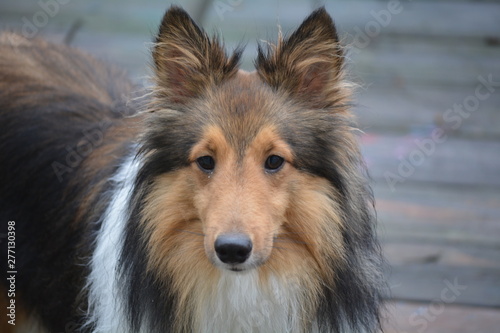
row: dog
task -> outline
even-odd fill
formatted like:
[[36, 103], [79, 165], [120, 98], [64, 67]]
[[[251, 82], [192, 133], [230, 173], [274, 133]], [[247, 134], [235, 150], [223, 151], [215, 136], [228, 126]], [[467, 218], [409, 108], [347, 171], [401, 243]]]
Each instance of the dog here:
[[0, 155], [2, 232], [10, 237], [3, 243], [2, 255], [14, 252], [3, 264], [4, 289], [12, 291], [6, 305], [15, 304], [14, 320], [30, 319], [49, 332], [85, 332], [379, 332], [383, 291], [382, 258], [376, 236], [376, 221], [372, 195], [358, 144], [355, 121], [351, 110], [353, 85], [346, 80], [345, 57], [334, 23], [324, 8], [317, 9], [288, 37], [280, 36], [276, 44], [260, 44], [254, 73], [238, 69], [242, 50], [241, 46], [228, 55], [219, 37], [209, 37], [182, 8], [173, 6], [165, 12], [152, 51], [154, 87], [140, 97], [123, 72], [72, 48], [5, 32], [0, 37]]

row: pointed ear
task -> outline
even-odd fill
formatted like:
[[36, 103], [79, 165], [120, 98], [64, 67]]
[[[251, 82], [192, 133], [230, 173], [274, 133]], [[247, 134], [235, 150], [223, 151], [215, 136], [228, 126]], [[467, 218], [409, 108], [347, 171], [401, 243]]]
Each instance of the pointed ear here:
[[235, 74], [238, 69], [238, 65], [242, 50], [237, 49], [229, 59], [226, 54], [223, 47], [216, 37], [210, 39], [204, 31], [198, 27], [187, 13], [179, 7], [172, 6], [164, 15], [155, 44], [153, 54], [159, 97], [166, 98], [170, 103], [185, 104], [190, 100], [202, 94], [209, 85], [218, 84]]
[[300, 101], [313, 108], [321, 108], [330, 107], [335, 104], [342, 103], [348, 94], [347, 89], [342, 88], [343, 70], [343, 52], [339, 42], [335, 26], [331, 18], [323, 7], [312, 13], [290, 37], [284, 40], [280, 36], [277, 46], [267, 46], [266, 51], [259, 45], [256, 67], [259, 75], [264, 81], [276, 90], [283, 91]]

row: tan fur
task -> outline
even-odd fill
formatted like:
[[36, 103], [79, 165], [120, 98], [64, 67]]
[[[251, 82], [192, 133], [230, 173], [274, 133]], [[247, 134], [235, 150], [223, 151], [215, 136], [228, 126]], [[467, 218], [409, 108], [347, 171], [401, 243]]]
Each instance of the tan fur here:
[[[205, 284], [214, 285], [219, 273], [207, 259], [203, 245], [203, 226], [193, 206], [193, 186], [191, 170], [185, 169], [174, 173], [162, 176], [157, 180], [155, 188], [148, 197], [147, 203], [144, 207], [144, 220], [147, 221], [146, 230], [151, 235], [148, 244], [151, 255], [148, 259], [148, 267], [151, 271], [160, 272], [161, 278], [165, 280], [171, 280], [175, 282], [173, 289], [178, 293], [178, 317], [183, 318], [183, 322], [176, 323], [178, 330], [187, 329], [192, 313], [188, 312], [192, 307], [192, 293], [196, 286]], [[191, 274], [195, 267], [205, 274]]]

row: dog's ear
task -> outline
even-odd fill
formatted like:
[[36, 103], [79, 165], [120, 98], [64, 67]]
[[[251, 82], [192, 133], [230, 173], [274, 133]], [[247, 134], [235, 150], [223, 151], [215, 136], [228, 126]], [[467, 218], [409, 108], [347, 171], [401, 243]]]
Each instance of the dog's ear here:
[[275, 89], [289, 94], [293, 97], [311, 107], [322, 108], [345, 102], [347, 91], [343, 85], [343, 52], [339, 42], [334, 22], [323, 7], [313, 12], [285, 41], [280, 35], [277, 45], [269, 45], [264, 49], [259, 45], [256, 67], [259, 75], [265, 82]]
[[236, 50], [229, 59], [226, 54], [223, 47], [216, 37], [210, 39], [204, 31], [198, 27], [188, 14], [181, 8], [173, 6], [165, 14], [160, 26], [153, 52], [153, 57], [159, 97], [165, 98], [172, 103], [185, 104], [192, 98], [201, 95], [209, 85], [218, 84], [236, 73], [242, 50]]

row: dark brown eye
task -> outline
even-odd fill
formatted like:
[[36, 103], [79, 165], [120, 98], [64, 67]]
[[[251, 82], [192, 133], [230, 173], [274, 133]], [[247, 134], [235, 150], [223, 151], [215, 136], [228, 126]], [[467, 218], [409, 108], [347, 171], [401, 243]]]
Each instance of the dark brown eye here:
[[270, 155], [266, 160], [265, 164], [265, 168], [267, 172], [277, 172], [283, 165], [285, 160], [281, 157], [276, 155]]
[[212, 173], [215, 167], [215, 160], [210, 156], [201, 156], [203, 157], [199, 157], [196, 161], [198, 165], [201, 170], [207, 173]]

